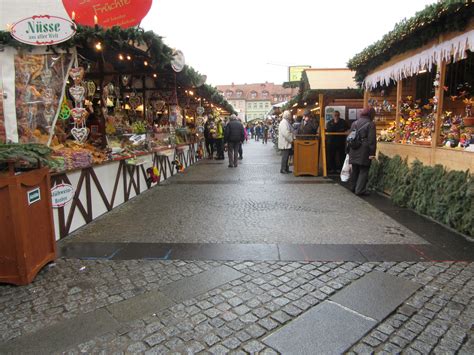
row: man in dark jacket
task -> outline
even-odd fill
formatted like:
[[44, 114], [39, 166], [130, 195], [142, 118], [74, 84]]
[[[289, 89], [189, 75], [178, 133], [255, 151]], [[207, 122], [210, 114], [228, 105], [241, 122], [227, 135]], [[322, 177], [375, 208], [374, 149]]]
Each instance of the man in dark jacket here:
[[[342, 135], [328, 135], [326, 139], [327, 139], [327, 162], [329, 174], [330, 173], [340, 172], [345, 158], [345, 146], [346, 136]], [[347, 126], [346, 121], [341, 119], [339, 111], [335, 111], [333, 117], [327, 124], [326, 132], [331, 133], [341, 133], [347, 131]]]
[[204, 132], [205, 144], [209, 159], [213, 159], [214, 151], [214, 145], [215, 141], [213, 137], [213, 129], [215, 133], [215, 128], [213, 119], [210, 118], [209, 117], [204, 126]]
[[231, 115], [230, 120], [225, 129], [224, 136], [225, 141], [228, 146], [229, 168], [237, 167], [238, 163], [238, 154], [239, 148], [245, 139], [244, 128], [242, 124], [235, 115]]
[[[310, 111], [306, 110], [304, 113], [302, 122], [298, 129], [297, 134], [299, 139], [315, 139], [314, 135], [318, 134], [318, 129], [319, 125], [316, 121], [312, 116]], [[305, 136], [305, 135], [309, 135], [310, 136]]]
[[369, 169], [372, 161], [375, 157], [376, 151], [376, 127], [374, 122], [375, 112], [373, 108], [366, 108], [361, 113], [361, 117], [352, 124], [351, 130], [357, 130], [360, 137], [361, 144], [357, 149], [349, 148], [349, 162], [352, 166], [350, 179], [352, 186], [352, 191], [357, 195], [368, 195], [367, 186]]

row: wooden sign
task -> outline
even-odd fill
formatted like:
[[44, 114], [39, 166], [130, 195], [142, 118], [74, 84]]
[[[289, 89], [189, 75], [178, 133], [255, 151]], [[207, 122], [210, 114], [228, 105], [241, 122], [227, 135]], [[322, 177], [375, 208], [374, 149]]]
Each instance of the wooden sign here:
[[76, 25], [68, 19], [55, 16], [45, 15], [36, 15], [16, 22], [11, 29], [11, 35], [17, 40], [23, 43], [40, 46], [57, 44], [65, 41], [71, 38], [76, 33]]
[[97, 24], [104, 27], [109, 27], [118, 26], [123, 28], [127, 28], [139, 25], [150, 9], [152, 4], [152, 0], [63, 0], [63, 4], [67, 12], [76, 23], [87, 26], [93, 26]]

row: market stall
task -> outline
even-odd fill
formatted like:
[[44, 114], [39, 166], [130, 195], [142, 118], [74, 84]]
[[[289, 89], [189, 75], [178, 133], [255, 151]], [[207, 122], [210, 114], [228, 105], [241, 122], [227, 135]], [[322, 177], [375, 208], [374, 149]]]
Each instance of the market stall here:
[[391, 157], [398, 155], [411, 161], [418, 160], [427, 165], [439, 164], [451, 170], [474, 171], [474, 114], [472, 108], [474, 101], [474, 6], [472, 2], [440, 2], [429, 6], [412, 18], [399, 24], [381, 40], [355, 56], [349, 61], [348, 66], [356, 72], [356, 77], [365, 89], [364, 101], [366, 106], [371, 106], [375, 108], [378, 139], [378, 152]]
[[[18, 37], [22, 29], [17, 21], [8, 32], [0, 32], [0, 46], [4, 49], [0, 54], [0, 87], [2, 91], [0, 106], [0, 160], [8, 154], [18, 157], [16, 167], [17, 171], [28, 169], [32, 155], [23, 148], [30, 144], [39, 144], [48, 148], [47, 163], [50, 167], [56, 238], [61, 239], [76, 229], [154, 186], [161, 181], [183, 170], [203, 157], [202, 140], [202, 128], [206, 115], [226, 115], [234, 112], [232, 108], [214, 87], [205, 84], [205, 77], [184, 63], [183, 54], [166, 46], [159, 36], [136, 27], [126, 28], [105, 28], [99, 25], [83, 26], [76, 24], [73, 13], [53, 18], [72, 31], [69, 37], [57, 43], [26, 43]], [[43, 22], [52, 21], [53, 15], [40, 18]], [[39, 21], [37, 16], [31, 16], [28, 21]]]
[[[346, 121], [347, 128], [349, 128], [351, 123], [357, 118], [363, 106], [363, 95], [362, 90], [358, 89], [353, 77], [354, 73], [347, 69], [342, 68], [338, 69], [307, 69], [303, 71], [299, 92], [286, 106], [296, 116], [303, 116], [304, 111], [309, 110], [318, 118], [319, 124], [319, 131], [318, 158], [316, 160], [322, 175], [326, 177], [328, 173], [327, 150], [327, 141], [333, 137], [338, 136], [345, 136], [347, 132], [327, 132], [326, 127], [328, 122], [332, 117], [335, 111], [340, 111], [341, 119]], [[320, 140], [319, 137], [326, 137]]]

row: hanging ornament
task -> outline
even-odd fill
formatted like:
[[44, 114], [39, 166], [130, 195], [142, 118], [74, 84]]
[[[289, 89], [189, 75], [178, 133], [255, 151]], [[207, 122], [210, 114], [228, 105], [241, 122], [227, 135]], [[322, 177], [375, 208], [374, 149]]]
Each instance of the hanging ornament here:
[[76, 105], [81, 104], [84, 99], [85, 92], [85, 88], [83, 86], [77, 85], [75, 85], [69, 88], [69, 92], [74, 100]]
[[47, 67], [42, 71], [41, 78], [41, 79], [43, 83], [45, 86], [49, 86], [51, 82], [52, 78], [52, 71]]
[[43, 100], [46, 106], [48, 106], [52, 105], [54, 98], [54, 93], [52, 88], [46, 88], [44, 91], [43, 96]]
[[60, 119], [66, 120], [70, 118], [70, 109], [67, 103], [65, 96], [64, 95], [63, 101], [61, 105], [59, 116]]
[[85, 74], [84, 68], [80, 67], [75, 67], [77, 68], [71, 68], [69, 72], [70, 77], [71, 77], [75, 84], [75, 85], [79, 85], [82, 81], [84, 77], [84, 72]]
[[131, 77], [130, 75], [122, 75], [121, 78], [122, 85], [126, 87], [129, 84]]
[[75, 127], [71, 129], [71, 133], [72, 135], [75, 139], [77, 141], [80, 143], [84, 143], [87, 139], [89, 132], [88, 128], [84, 127]]
[[51, 125], [54, 118], [55, 112], [52, 108], [53, 107], [49, 107], [49, 109], [45, 109], [43, 112], [43, 115], [45, 119], [48, 123], [48, 125]]
[[138, 96], [131, 96], [129, 99], [129, 103], [132, 109], [135, 110], [140, 106], [141, 102], [141, 98]]
[[94, 95], [96, 91], [96, 84], [92, 81], [88, 81], [85, 83], [87, 90], [87, 96], [92, 98]]
[[87, 112], [85, 108], [74, 108], [70, 110], [71, 114], [71, 115], [75, 123], [82, 125], [84, 123], [87, 116]]

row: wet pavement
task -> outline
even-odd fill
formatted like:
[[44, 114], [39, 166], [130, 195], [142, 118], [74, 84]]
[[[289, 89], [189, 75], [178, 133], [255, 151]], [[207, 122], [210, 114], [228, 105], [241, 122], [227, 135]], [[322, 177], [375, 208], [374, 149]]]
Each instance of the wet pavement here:
[[0, 285], [0, 353], [71, 354], [92, 353], [203, 354], [334, 354], [343, 353], [474, 354], [474, 249], [472, 244], [449, 230], [412, 212], [392, 206], [384, 197], [357, 198], [332, 180], [319, 178], [300, 178], [279, 174], [278, 156], [271, 146], [253, 143], [245, 147], [244, 160], [237, 169], [228, 169], [226, 162], [204, 161], [108, 214], [59, 243], [62, 257], [54, 264], [44, 268], [31, 285], [20, 287]]

